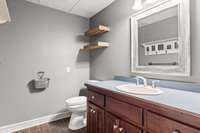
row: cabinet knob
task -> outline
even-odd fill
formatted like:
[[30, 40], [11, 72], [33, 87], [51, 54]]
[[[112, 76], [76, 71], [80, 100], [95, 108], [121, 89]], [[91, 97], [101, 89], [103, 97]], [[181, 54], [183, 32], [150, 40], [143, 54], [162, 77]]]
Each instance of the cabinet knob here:
[[179, 130], [175, 130], [171, 133], [181, 133]]
[[123, 132], [124, 129], [123, 128], [119, 128], [119, 132]]
[[93, 109], [93, 113], [96, 113], [95, 109], [94, 111]]
[[95, 99], [95, 96], [91, 96], [91, 99]]
[[113, 125], [113, 128], [115, 131], [118, 127], [118, 125]]
[[90, 109], [91, 114], [92, 113], [96, 113], [95, 109]]

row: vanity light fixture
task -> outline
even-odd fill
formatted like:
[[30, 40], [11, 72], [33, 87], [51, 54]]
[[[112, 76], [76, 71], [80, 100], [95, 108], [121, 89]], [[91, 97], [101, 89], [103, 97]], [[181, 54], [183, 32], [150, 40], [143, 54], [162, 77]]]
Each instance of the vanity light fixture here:
[[[143, 0], [135, 0], [134, 4], [132, 8], [134, 10], [141, 10], [143, 8]], [[151, 4], [156, 2], [160, 0], [146, 0], [144, 3], [145, 4]]]
[[0, 0], [0, 24], [7, 23], [5, 22], [10, 22], [11, 21], [8, 9], [6, 0]]
[[142, 1], [143, 0], [135, 0], [134, 4], [132, 8], [134, 10], [141, 10], [143, 8]]

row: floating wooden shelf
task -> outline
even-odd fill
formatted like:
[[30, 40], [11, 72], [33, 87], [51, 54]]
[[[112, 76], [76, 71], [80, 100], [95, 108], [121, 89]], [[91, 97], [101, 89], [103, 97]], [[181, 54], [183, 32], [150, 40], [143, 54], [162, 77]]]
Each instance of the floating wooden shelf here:
[[102, 25], [99, 25], [99, 26], [89, 30], [86, 32], [85, 33], [86, 36], [93, 36], [98, 35], [103, 33], [111, 31], [110, 30], [110, 28], [106, 26]]
[[107, 48], [109, 45], [109, 43], [105, 42], [95, 42], [97, 43], [92, 43], [84, 46], [81, 50], [92, 50], [102, 48]]

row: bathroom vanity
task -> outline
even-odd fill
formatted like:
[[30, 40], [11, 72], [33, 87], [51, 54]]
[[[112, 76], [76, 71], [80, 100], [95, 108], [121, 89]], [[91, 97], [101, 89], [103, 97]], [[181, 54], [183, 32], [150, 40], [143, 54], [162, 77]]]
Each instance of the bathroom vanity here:
[[[164, 93], [160, 95], [134, 95], [121, 92], [116, 89], [116, 85], [126, 84], [125, 82], [117, 81], [105, 81], [98, 83], [86, 83], [88, 91], [88, 96], [87, 127], [87, 133], [200, 133], [200, 117], [199, 108], [194, 105], [198, 102], [193, 103], [191, 97], [197, 100], [200, 100], [198, 94], [184, 91], [170, 90], [164, 90], [163, 89]], [[183, 98], [183, 102], [176, 102], [173, 105], [173, 100], [182, 101], [177, 98], [182, 98], [187, 96], [188, 100], [188, 104]]]

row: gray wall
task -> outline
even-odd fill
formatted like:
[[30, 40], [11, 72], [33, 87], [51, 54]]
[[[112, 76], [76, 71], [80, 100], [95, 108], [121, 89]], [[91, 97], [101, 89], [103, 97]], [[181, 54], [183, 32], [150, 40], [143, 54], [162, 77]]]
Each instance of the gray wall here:
[[[108, 41], [112, 44], [110, 47], [104, 50], [100, 50], [92, 52], [91, 53], [90, 75], [92, 79], [111, 79], [115, 75], [120, 75], [129, 76], [131, 75], [130, 70], [130, 15], [135, 12], [131, 8], [134, 1], [132, 0], [116, 0], [116, 2], [111, 5], [101, 12], [92, 18], [90, 24], [92, 27], [99, 24], [104, 24], [110, 26], [111, 32], [105, 34], [99, 37], [100, 40]], [[199, 59], [200, 55], [199, 48], [200, 50], [200, 44], [199, 46], [200, 39], [199, 34], [200, 36], [200, 8], [197, 6], [200, 5], [200, 0], [191, 0], [191, 55], [192, 61], [191, 65], [192, 71], [192, 76], [183, 78], [184, 77], [170, 77], [154, 75], [143, 75], [152, 78], [158, 78], [174, 80], [191, 81], [196, 82], [200, 82], [200, 63]]]
[[[85, 44], [85, 39], [80, 35], [89, 28], [89, 20], [84, 18], [68, 14], [48, 8], [43, 7], [19, 0], [8, 0], [8, 5], [10, 10], [12, 21], [11, 23], [0, 25], [0, 126], [11, 124], [36, 118], [59, 112], [65, 110], [65, 100], [70, 97], [78, 95], [80, 88], [82, 88], [85, 81], [89, 79], [89, 54], [86, 52], [79, 52], [80, 47]], [[47, 76], [51, 79], [49, 88], [40, 92], [31, 92], [27, 86], [30, 81], [36, 77], [36, 73], [41, 70], [45, 71]], [[71, 66], [71, 72], [67, 74], [66, 67]]]

